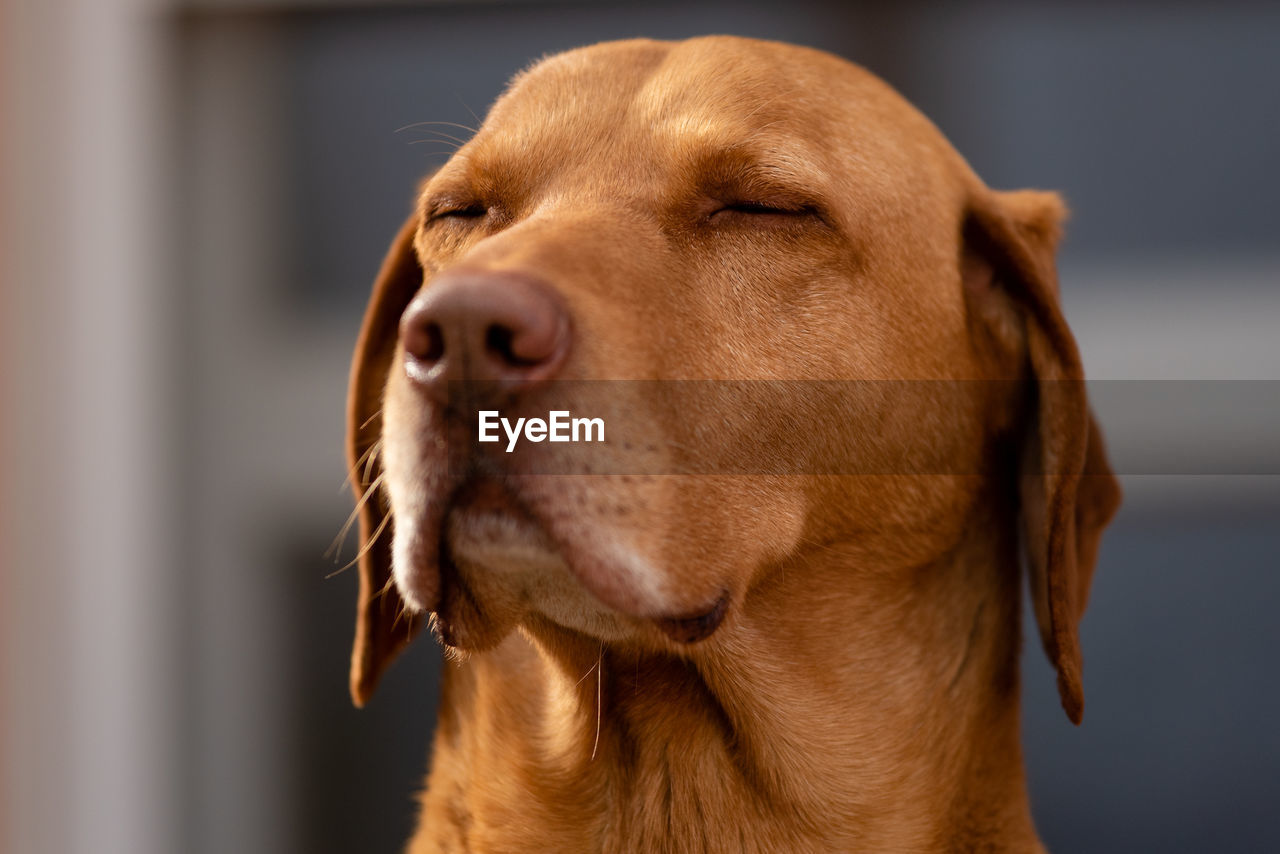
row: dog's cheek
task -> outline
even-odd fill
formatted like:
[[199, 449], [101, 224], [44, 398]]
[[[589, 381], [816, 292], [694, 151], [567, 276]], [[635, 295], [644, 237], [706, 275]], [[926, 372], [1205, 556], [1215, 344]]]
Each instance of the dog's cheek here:
[[797, 549], [806, 526], [806, 499], [800, 478], [762, 475], [748, 476], [720, 475], [683, 479], [683, 491], [673, 503], [665, 559], [659, 565], [664, 567], [669, 599], [677, 613], [695, 610], [727, 592], [731, 602], [740, 602], [760, 573], [784, 560]]
[[588, 587], [599, 599], [627, 613], [650, 614], [663, 614], [679, 607], [682, 598], [673, 591], [672, 579], [659, 562], [641, 545], [646, 539], [653, 540], [652, 534], [646, 537], [643, 531], [616, 529], [595, 536], [586, 551], [595, 557], [595, 561], [588, 561], [586, 567], [588, 574], [584, 581]]
[[781, 475], [756, 475], [748, 477], [726, 476], [717, 479], [712, 517], [726, 551], [732, 555], [732, 570], [740, 583], [745, 584], [751, 580], [747, 569], [778, 561], [791, 554], [802, 539], [807, 515], [807, 502], [800, 478]]

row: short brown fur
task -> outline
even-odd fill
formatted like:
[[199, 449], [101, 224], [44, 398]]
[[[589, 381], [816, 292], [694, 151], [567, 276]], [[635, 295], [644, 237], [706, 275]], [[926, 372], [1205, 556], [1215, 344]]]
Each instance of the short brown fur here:
[[[953, 474], [526, 477], [524, 498], [562, 544], [571, 577], [597, 595], [569, 608], [507, 592], [489, 573], [401, 568], [433, 595], [434, 621], [451, 648], [422, 815], [410, 852], [1041, 851], [1027, 803], [1019, 735], [1020, 555], [1024, 551], [1041, 638], [1057, 671], [1064, 710], [1078, 723], [1084, 706], [1077, 624], [1085, 606], [1100, 535], [1120, 498], [1085, 398], [1080, 358], [1059, 306], [1053, 254], [1066, 209], [1054, 193], [990, 191], [926, 119], [868, 72], [819, 51], [725, 36], [671, 43], [635, 41], [598, 45], [549, 58], [518, 77], [472, 140], [427, 182], [376, 283], [352, 370], [348, 455], [358, 494], [385, 474], [389, 498], [376, 490], [361, 506], [361, 586], [351, 688], [359, 705], [425, 615], [402, 618], [410, 594], [392, 582], [392, 542], [410, 528], [417, 506], [439, 497], [442, 464], [427, 442], [437, 424], [405, 377], [395, 328], [407, 304], [443, 270], [515, 270], [554, 284], [573, 313], [575, 348], [565, 373], [569, 379], [1006, 380], [935, 420], [804, 419], [824, 406], [799, 382], [758, 427], [803, 457], [858, 460], [943, 453]], [[694, 445], [713, 460], [736, 449], [696, 426], [725, 415], [695, 406], [675, 420], [655, 410], [647, 464]], [[697, 612], [723, 590], [730, 596], [726, 621], [704, 642], [677, 644], [654, 627], [655, 617]], [[602, 531], [659, 573], [658, 595], [591, 558]], [[718, 213], [733, 198], [812, 208], [800, 217]], [[460, 200], [481, 201], [490, 211], [481, 222], [440, 222], [431, 213]]]

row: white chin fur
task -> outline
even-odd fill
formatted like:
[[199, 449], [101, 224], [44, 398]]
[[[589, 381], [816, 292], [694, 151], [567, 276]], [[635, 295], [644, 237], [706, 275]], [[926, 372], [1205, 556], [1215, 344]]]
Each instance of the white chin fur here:
[[668, 609], [666, 584], [662, 575], [652, 563], [634, 547], [617, 538], [599, 539], [592, 547], [605, 564], [629, 580], [627, 586], [635, 597], [637, 609], [642, 612], [662, 613]]
[[517, 520], [506, 514], [487, 513], [483, 514], [451, 514], [448, 520], [448, 535], [455, 558], [485, 567], [488, 571], [503, 575], [522, 575], [530, 573], [565, 571], [564, 561], [542, 531], [529, 523]]
[[393, 579], [400, 595], [409, 611], [416, 613], [426, 610], [427, 606], [426, 598], [435, 592], [426, 590], [422, 571], [416, 568], [417, 561], [414, 556], [421, 552], [420, 536], [417, 525], [410, 521], [397, 524], [393, 539], [392, 556]]
[[542, 530], [531, 523], [502, 514], [450, 516], [448, 529], [453, 556], [464, 575], [475, 573], [484, 574], [485, 586], [497, 583], [506, 594], [526, 603], [533, 610], [560, 625], [607, 639], [617, 639], [625, 635], [618, 615], [598, 600], [579, 582], [562, 556]]

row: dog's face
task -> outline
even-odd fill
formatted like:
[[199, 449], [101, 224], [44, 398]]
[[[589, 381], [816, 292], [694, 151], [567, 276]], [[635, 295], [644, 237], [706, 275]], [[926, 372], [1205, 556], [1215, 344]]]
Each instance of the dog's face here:
[[[411, 612], [431, 612], [443, 642], [463, 650], [487, 649], [523, 621], [544, 620], [603, 640], [680, 648], [730, 626], [754, 579], [805, 549], [840, 540], [877, 567], [919, 565], [957, 539], [993, 450], [1020, 428], [1020, 396], [985, 386], [980, 393], [893, 396], [900, 384], [868, 382], [854, 404], [821, 381], [915, 381], [932, 390], [956, 380], [1080, 379], [1075, 347], [1059, 333], [1057, 311], [1051, 257], [1060, 205], [1048, 194], [997, 195], [986, 190], [928, 121], [867, 72], [817, 51], [739, 39], [711, 38], [675, 44], [642, 41], [605, 44], [552, 57], [517, 78], [475, 135], [422, 188], [417, 211], [393, 248], [371, 304], [353, 375], [351, 457], [363, 484], [380, 468], [391, 521], [381, 532], [379, 498], [365, 502], [365, 536], [377, 540], [365, 559], [365, 598], [380, 592], [389, 556], [396, 590]], [[529, 418], [557, 408], [603, 418], [607, 441], [600, 445], [524, 443], [513, 452], [475, 442], [476, 409]], [[1090, 444], [1082, 394], [1066, 414], [1038, 413], [1046, 424], [1066, 418], [1069, 447], [1044, 449], [1044, 456], [1077, 464]], [[364, 637], [356, 665], [375, 672], [396, 642]], [[385, 605], [365, 602], [362, 633], [387, 633]], [[923, 471], [902, 469], [902, 460], [946, 460]]]

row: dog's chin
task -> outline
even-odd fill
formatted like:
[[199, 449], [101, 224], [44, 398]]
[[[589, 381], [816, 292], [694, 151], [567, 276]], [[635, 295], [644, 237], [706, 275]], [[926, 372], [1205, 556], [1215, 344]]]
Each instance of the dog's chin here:
[[[432, 613], [431, 625], [440, 641], [457, 652], [480, 652], [495, 646], [527, 618], [536, 617], [575, 632], [608, 641], [634, 640], [657, 629], [681, 646], [707, 638], [720, 626], [730, 601], [727, 593], [703, 607], [680, 609], [680, 613], [641, 616], [617, 604], [609, 604], [583, 582], [565, 554], [579, 554], [561, 545], [541, 522], [498, 480], [467, 484], [452, 497], [437, 520], [415, 520], [396, 531], [396, 583], [410, 610]], [[623, 571], [621, 565], [605, 569], [606, 576]]]
[[512, 503], [455, 507], [447, 513], [444, 530], [446, 548], [455, 561], [482, 570], [495, 579], [508, 579], [514, 583], [528, 576], [543, 573], [563, 573], [566, 568], [563, 559], [543, 528], [526, 513]]
[[442, 643], [460, 652], [479, 652], [492, 647], [529, 616], [536, 615], [569, 629], [604, 639], [616, 639], [624, 636], [626, 619], [601, 603], [580, 584], [548, 531], [507, 489], [494, 480], [467, 485], [454, 496], [439, 523], [435, 554], [424, 548], [416, 550], [428, 560], [398, 575], [397, 584], [414, 595], [420, 589], [437, 591], [431, 599], [432, 625]]

